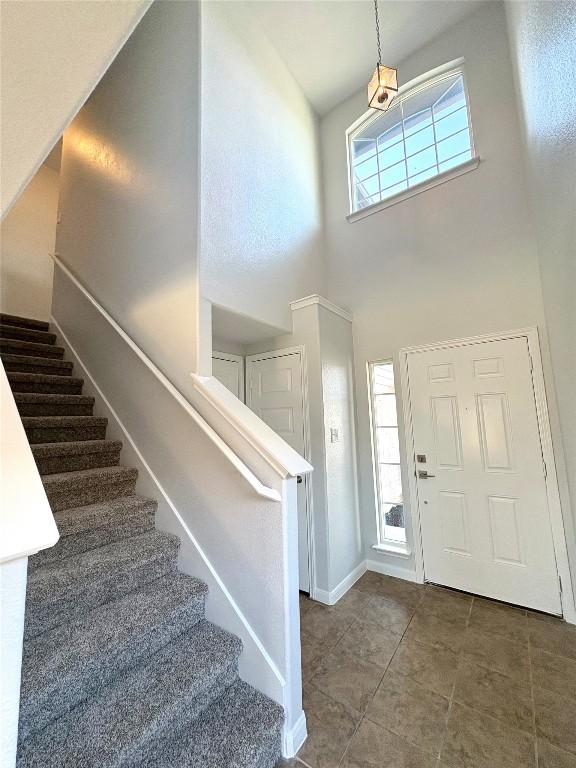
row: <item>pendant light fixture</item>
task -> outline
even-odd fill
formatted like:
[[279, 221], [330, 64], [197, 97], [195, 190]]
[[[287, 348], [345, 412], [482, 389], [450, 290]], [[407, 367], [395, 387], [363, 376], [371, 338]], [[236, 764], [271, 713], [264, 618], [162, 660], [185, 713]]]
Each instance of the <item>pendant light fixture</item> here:
[[398, 91], [397, 76], [397, 69], [392, 68], [382, 65], [381, 58], [380, 30], [378, 8], [378, 0], [374, 0], [374, 5], [378, 54], [378, 62], [373, 75], [368, 85], [368, 106], [383, 111], [387, 111], [392, 103], [394, 97]]

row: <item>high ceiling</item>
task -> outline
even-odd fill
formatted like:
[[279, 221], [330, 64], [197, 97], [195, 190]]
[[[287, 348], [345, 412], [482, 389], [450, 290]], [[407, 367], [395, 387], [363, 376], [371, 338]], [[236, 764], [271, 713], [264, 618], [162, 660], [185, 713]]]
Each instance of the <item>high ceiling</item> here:
[[[247, 4], [261, 23], [267, 35], [300, 85], [315, 110], [322, 115], [366, 84], [375, 67], [377, 58], [373, 0], [248, 0]], [[473, 11], [481, 4], [481, 0], [380, 0], [379, 5], [383, 63], [393, 66], [447, 28]]]

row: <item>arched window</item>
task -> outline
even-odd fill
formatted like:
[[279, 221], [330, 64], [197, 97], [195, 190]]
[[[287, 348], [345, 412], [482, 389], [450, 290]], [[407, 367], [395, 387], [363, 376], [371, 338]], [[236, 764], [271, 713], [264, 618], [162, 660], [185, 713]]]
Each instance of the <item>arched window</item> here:
[[458, 66], [448, 65], [401, 88], [390, 109], [384, 113], [371, 109], [347, 131], [349, 157], [351, 213], [356, 212], [386, 200], [442, 174], [449, 172], [474, 158], [474, 151], [469, 108], [463, 69], [460, 61]]

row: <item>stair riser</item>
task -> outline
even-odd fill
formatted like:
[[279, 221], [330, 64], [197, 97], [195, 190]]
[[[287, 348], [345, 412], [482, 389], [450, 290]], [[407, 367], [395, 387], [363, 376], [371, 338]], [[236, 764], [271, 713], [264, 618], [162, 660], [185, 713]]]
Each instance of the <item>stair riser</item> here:
[[17, 326], [23, 328], [28, 328], [45, 331], [48, 331], [49, 325], [47, 321], [44, 321], [27, 318], [1, 313], [0, 316], [0, 323], [4, 325]]
[[138, 635], [128, 637], [123, 648], [112, 654], [105, 654], [91, 658], [82, 670], [82, 674], [74, 675], [63, 674], [50, 685], [42, 689], [34, 691], [34, 696], [24, 696], [21, 702], [19, 740], [23, 741], [33, 733], [42, 729], [49, 723], [64, 715], [80, 702], [99, 691], [105, 685], [124, 672], [136, 666], [183, 633], [189, 631], [204, 618], [204, 607], [205, 597], [194, 597], [180, 604], [170, 616], [166, 616], [160, 625]]
[[101, 528], [61, 537], [57, 544], [51, 548], [42, 551], [31, 557], [28, 564], [29, 572], [53, 562], [77, 555], [145, 533], [154, 529], [155, 523], [155, 515], [153, 511], [144, 514], [113, 525], [104, 526]]
[[83, 382], [69, 379], [65, 376], [60, 376], [60, 382], [38, 382], [18, 381], [13, 379], [8, 375], [10, 386], [13, 393], [30, 393], [53, 394], [81, 394], [82, 390]]
[[102, 467], [117, 466], [120, 460], [120, 450], [115, 451], [60, 456], [53, 456], [41, 458], [35, 458], [38, 470], [42, 475], [75, 471]]
[[60, 594], [57, 585], [54, 585], [53, 599], [36, 601], [33, 593], [29, 588], [26, 601], [25, 641], [69, 621], [82, 618], [94, 608], [120, 598], [129, 593], [163, 576], [176, 573], [177, 569], [177, 547], [171, 556], [164, 556], [128, 571], [110, 573], [108, 578], [100, 577], [93, 581], [76, 584], [76, 589], [71, 595], [69, 586]]
[[122, 496], [127, 496], [134, 493], [136, 480], [126, 480], [109, 483], [104, 483], [91, 486], [86, 486], [80, 483], [75, 487], [63, 490], [46, 488], [47, 497], [53, 512], [80, 506], [113, 500]]
[[[238, 679], [238, 664], [231, 664], [217, 679], [214, 684], [200, 694], [182, 695], [180, 701], [172, 709], [168, 708], [164, 711], [162, 719], [154, 723], [155, 727], [148, 732], [148, 737], [139, 744], [132, 746], [130, 758], [127, 766], [138, 766], [141, 760], [145, 759], [148, 747], [153, 740], [160, 738], [165, 739], [176, 736], [184, 721], [191, 725]], [[127, 764], [121, 759], [105, 763], [101, 768], [123, 768]]]
[[73, 365], [67, 361], [55, 360], [51, 360], [48, 358], [34, 358], [33, 362], [24, 357], [14, 355], [0, 354], [5, 370], [8, 372], [37, 373], [59, 376], [71, 376]]
[[94, 403], [77, 403], [73, 404], [57, 403], [17, 403], [18, 410], [21, 416], [91, 416], [93, 411]]
[[105, 439], [106, 431], [106, 425], [96, 425], [94, 426], [62, 427], [25, 427], [25, 429], [28, 439], [31, 444], [55, 442], [66, 442], [96, 440], [100, 440]]
[[26, 342], [18, 340], [0, 339], [0, 349], [3, 353], [20, 356], [30, 356], [54, 359], [63, 359], [64, 353], [63, 349], [55, 346], [38, 344], [31, 342]]
[[0, 338], [10, 339], [14, 339], [32, 342], [44, 344], [56, 344], [56, 335], [52, 333], [31, 329], [23, 328], [15, 326], [5, 326], [0, 329]]

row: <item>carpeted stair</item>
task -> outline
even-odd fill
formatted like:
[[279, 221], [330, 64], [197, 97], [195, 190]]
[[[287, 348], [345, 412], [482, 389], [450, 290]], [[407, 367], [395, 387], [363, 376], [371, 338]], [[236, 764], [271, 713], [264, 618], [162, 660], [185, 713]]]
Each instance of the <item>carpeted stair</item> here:
[[179, 539], [154, 529], [155, 501], [136, 494], [137, 470], [120, 465], [122, 443], [106, 439], [107, 419], [93, 416], [94, 398], [82, 395], [83, 380], [72, 376], [72, 363], [63, 360], [64, 353], [46, 322], [2, 314], [0, 318], [0, 353], [61, 537], [57, 545], [30, 558], [29, 563], [17, 768], [273, 768], [279, 759], [283, 714], [280, 707], [237, 677], [241, 641], [203, 618], [207, 585], [177, 570]]

